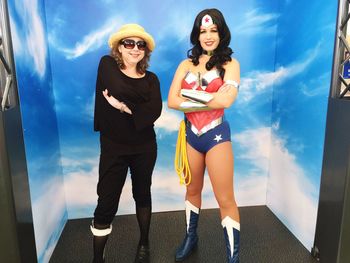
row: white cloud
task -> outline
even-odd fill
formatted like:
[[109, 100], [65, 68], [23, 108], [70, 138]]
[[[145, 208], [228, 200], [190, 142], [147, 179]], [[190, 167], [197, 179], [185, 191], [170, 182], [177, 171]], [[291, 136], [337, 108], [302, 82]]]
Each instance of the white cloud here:
[[[98, 164], [94, 164], [89, 171], [80, 170], [76, 172], [69, 173], [65, 175], [65, 187], [67, 204], [70, 218], [74, 217], [76, 213], [76, 210], [86, 207], [95, 207], [97, 203], [97, 198], [96, 189], [98, 178]], [[171, 170], [158, 169], [156, 168], [153, 174], [152, 192], [153, 206], [153, 211], [161, 211], [178, 210], [183, 209], [184, 187], [180, 186], [175, 171]], [[135, 214], [135, 208], [134, 201], [132, 197], [132, 192], [130, 175], [128, 174], [119, 203], [118, 215], [123, 214]], [[90, 214], [81, 215], [87, 217], [91, 217], [93, 210]], [[68, 163], [72, 164], [76, 162], [73, 160]], [[173, 200], [175, 202], [170, 202], [169, 200]], [[78, 187], [80, 191], [76, 191]]]
[[[242, 177], [236, 172], [235, 181], [236, 198], [239, 206], [258, 205], [266, 204], [266, 187], [269, 149], [270, 135], [270, 129], [263, 127], [258, 129], [245, 131], [235, 137], [236, 142], [244, 149], [244, 153], [236, 157], [236, 159], [245, 159], [251, 162], [253, 168], [249, 171], [249, 175]], [[79, 160], [64, 158], [62, 162], [66, 171], [72, 170], [76, 167], [75, 172], [67, 172], [65, 175], [65, 185], [67, 204], [70, 218], [77, 216], [87, 217], [92, 216], [92, 211], [86, 212], [79, 212], [85, 207], [94, 207], [97, 201], [96, 188], [98, 177], [98, 157], [95, 158], [79, 158]], [[185, 187], [179, 184], [179, 179], [171, 163], [168, 168], [160, 167], [156, 167], [153, 176], [152, 190], [153, 212], [166, 211], [182, 210], [184, 206], [185, 191]], [[132, 198], [130, 176], [128, 176], [120, 201], [118, 214], [131, 214], [135, 213], [134, 202]], [[209, 177], [205, 173], [204, 186], [202, 193], [203, 199], [202, 208], [219, 208], [214, 195]], [[91, 167], [84, 170], [78, 167]], [[79, 191], [76, 190], [78, 186]]]
[[84, 116], [90, 121], [94, 119], [94, 115], [95, 101], [95, 94], [92, 95], [94, 96], [90, 96], [89, 95], [88, 100], [85, 104], [84, 110], [83, 111], [82, 116]]
[[[233, 137], [233, 140], [239, 143], [239, 147], [243, 148], [243, 153], [236, 156], [237, 162], [247, 160], [251, 163], [251, 168], [248, 172], [248, 176], [242, 177], [236, 176], [235, 182], [236, 186], [236, 197], [239, 205], [264, 204], [265, 199], [268, 206], [298, 238], [304, 244], [306, 248], [310, 249], [312, 245], [314, 235], [317, 212], [317, 190], [308, 179], [303, 169], [298, 164], [294, 155], [289, 152], [285, 145], [286, 141], [278, 137], [273, 131], [278, 130], [279, 126], [278, 120], [276, 123], [272, 124], [273, 128], [267, 127], [262, 127], [243, 131]], [[269, 177], [263, 176], [269, 172]]]
[[179, 125], [181, 121], [182, 119], [183, 121], [183, 113], [168, 108], [166, 100], [165, 102], [164, 100], [163, 104], [161, 116], [159, 118], [155, 123], [155, 127], [157, 128], [161, 128], [167, 131], [171, 132], [176, 131], [179, 129]]
[[179, 42], [184, 41], [189, 41], [189, 37], [192, 29], [193, 23], [193, 18], [189, 15], [184, 15], [182, 10], [186, 10], [186, 8], [177, 8], [172, 10], [172, 12], [168, 13], [167, 20], [167, 22], [161, 27], [160, 31], [158, 31], [156, 36], [159, 43], [160, 42], [164, 42], [165, 44], [169, 43], [167, 41], [163, 41], [170, 38], [175, 39]]
[[[235, 180], [235, 193], [238, 206], [261, 205], [266, 204], [267, 173], [268, 171], [270, 151], [272, 151], [271, 171], [269, 187], [268, 205], [302, 242], [308, 249], [313, 236], [316, 216], [316, 202], [307, 192], [315, 190], [305, 177], [302, 169], [296, 164], [295, 157], [288, 152], [283, 141], [274, 135], [270, 145], [271, 130], [268, 126], [246, 130], [234, 136], [234, 141], [243, 149], [243, 153], [236, 156], [237, 160], [247, 160], [251, 162], [252, 167], [248, 174], [243, 177], [236, 171]], [[85, 163], [92, 168], [88, 170], [81, 170], [65, 175], [65, 185], [67, 200], [70, 212], [70, 218], [75, 215], [77, 210], [86, 207], [94, 207], [97, 201], [96, 188], [98, 173], [97, 158], [82, 159], [76, 160], [63, 159], [62, 163], [66, 166], [81, 166]], [[153, 175], [152, 194], [154, 212], [184, 210], [185, 187], [179, 185], [179, 180], [174, 170], [156, 167]], [[130, 176], [128, 176], [120, 201], [118, 215], [125, 214], [135, 214], [134, 202], [132, 198]], [[202, 208], [218, 208], [208, 175], [206, 173], [204, 188], [202, 193], [203, 199]], [[91, 217], [93, 210], [84, 214], [79, 214], [79, 217]]]
[[246, 35], [269, 34], [274, 34], [276, 33], [277, 25], [277, 20], [279, 16], [279, 14], [267, 13], [261, 13], [257, 8], [246, 13], [244, 16], [243, 22], [238, 26], [233, 29], [238, 33], [234, 33], [237, 34]]
[[[233, 141], [238, 144], [242, 149], [242, 153], [237, 155], [236, 158], [237, 162], [246, 160], [250, 163], [251, 167], [249, 170], [244, 171], [244, 173], [249, 173], [243, 177], [236, 176], [236, 194], [237, 202], [240, 206], [259, 205], [266, 205], [267, 178], [269, 165], [270, 151], [270, 145], [271, 129], [268, 127], [259, 127], [261, 128], [249, 129], [237, 134], [233, 137]], [[240, 174], [238, 170], [235, 175]]]
[[[83, 161], [83, 163], [81, 160], [66, 158], [68, 157], [62, 157], [61, 159], [61, 163], [64, 168], [64, 169], [68, 169], [81, 166], [82, 165], [97, 165], [95, 164], [99, 161], [97, 159], [93, 158], [85, 158]], [[82, 148], [81, 150], [83, 150]]]
[[270, 173], [268, 182], [267, 201], [268, 206], [296, 236], [304, 245], [308, 249], [312, 248], [317, 214], [317, 190], [307, 177], [303, 169], [298, 164], [294, 155], [289, 152], [285, 145], [285, 141], [278, 137], [273, 132], [271, 139], [271, 148]]
[[306, 52], [307, 55], [302, 59], [296, 62], [286, 66], [281, 66], [276, 70], [272, 72], [265, 72], [257, 71], [251, 72], [246, 78], [242, 78], [241, 82], [240, 93], [238, 103], [247, 103], [255, 97], [262, 98], [259, 95], [267, 90], [272, 88], [276, 84], [280, 84], [293, 77], [305, 71], [310, 64], [315, 60], [318, 55], [320, 51], [320, 43], [318, 43], [314, 49]]
[[[20, 35], [18, 31], [14, 33], [15, 37], [15, 46], [19, 51], [23, 51], [27, 52], [32, 61], [27, 63], [31, 68], [34, 63], [34, 67], [40, 77], [44, 77], [46, 70], [47, 44], [45, 36], [45, 32], [42, 20], [39, 13], [37, 0], [29, 0], [19, 1], [17, 0], [15, 3], [16, 10], [21, 18], [22, 19], [22, 23], [26, 25], [24, 33], [24, 38], [20, 43], [18, 43], [19, 39], [18, 36]], [[26, 50], [18, 47], [24, 45], [23, 40], [26, 45]], [[14, 26], [14, 30], [18, 30], [18, 25]], [[14, 21], [11, 22], [15, 25]]]
[[23, 50], [22, 46], [21, 41], [18, 35], [18, 30], [16, 22], [10, 16], [11, 33], [12, 43], [14, 52], [17, 56], [21, 55], [24, 50]]
[[[270, 150], [272, 152], [271, 173], [269, 180], [269, 190], [268, 205], [304, 244], [308, 244], [313, 236], [316, 211], [316, 204], [314, 199], [307, 193], [314, 188], [305, 177], [303, 171], [297, 164], [294, 156], [290, 154], [285, 147], [285, 143], [274, 135], [271, 140], [271, 130], [268, 126], [246, 130], [234, 136], [233, 141], [242, 149], [241, 153], [236, 155], [236, 163], [245, 160], [251, 163], [251, 169], [246, 174], [240, 176], [239, 171], [235, 170], [235, 193], [238, 206], [261, 205], [266, 204], [267, 175], [269, 167]], [[65, 174], [65, 187], [70, 218], [74, 217], [79, 209], [89, 207], [94, 207], [97, 201], [96, 188], [98, 173], [98, 159], [91, 158], [81, 159], [75, 160], [63, 159], [62, 164], [70, 169], [74, 167], [90, 167], [90, 169], [77, 169], [77, 171]], [[156, 167], [153, 175], [152, 194], [154, 212], [166, 211], [183, 210], [184, 206], [185, 187], [180, 185], [176, 174], [170, 163], [168, 168]], [[130, 176], [128, 176], [120, 201], [118, 215], [125, 214], [135, 214], [134, 202], [132, 198]], [[209, 178], [206, 173], [204, 188], [202, 193], [203, 199], [202, 208], [219, 208], [214, 196]], [[91, 217], [93, 210], [84, 214], [79, 213], [79, 217]]]
[[251, 72], [248, 77], [245, 77], [241, 79], [239, 98], [238, 103], [247, 103], [255, 97], [259, 95], [263, 92], [268, 88], [272, 88], [274, 81], [278, 80], [279, 77], [283, 79], [286, 75], [286, 69], [281, 68], [276, 71], [272, 72]]
[[74, 47], [70, 48], [62, 48], [62, 51], [66, 54], [66, 58], [69, 59], [74, 59], [83, 55], [88, 52], [90, 52], [96, 50], [101, 47], [101, 46], [106, 44], [107, 39], [111, 33], [115, 30], [116, 26], [112, 25], [108, 22], [106, 25], [99, 29], [88, 34], [88, 35], [84, 36], [82, 40], [81, 41], [76, 43]]
[[117, 17], [113, 17], [108, 19], [104, 25], [82, 37], [82, 39], [76, 43], [75, 43], [74, 47], [65, 47], [59, 43], [60, 36], [58, 36], [56, 31], [57, 30], [53, 29], [49, 36], [50, 45], [64, 53], [67, 59], [74, 59], [79, 57], [87, 53], [98, 49], [104, 45], [108, 45], [107, 41], [110, 35], [118, 29], [124, 22], [123, 18]]
[[[68, 209], [69, 213], [72, 208], [79, 206], [88, 206], [96, 204], [97, 198], [96, 189], [98, 178], [98, 164], [93, 165], [91, 170], [87, 171], [81, 169], [74, 172], [70, 172], [65, 175], [65, 192], [67, 204]], [[85, 160], [81, 160], [81, 163], [85, 163]], [[71, 163], [76, 161], [72, 160]]]
[[243, 179], [237, 179], [236, 175], [235, 190], [235, 195], [238, 206], [247, 206], [266, 205], [267, 178], [266, 174], [254, 174], [247, 176]]
[[38, 199], [33, 200], [33, 216], [35, 236], [37, 253], [40, 256], [47, 252], [46, 251], [47, 246], [49, 243], [51, 238], [57, 231], [57, 227], [61, 226], [61, 222], [62, 218], [66, 212], [66, 208], [64, 191], [62, 178], [58, 177], [55, 177], [46, 182], [42, 188], [46, 191], [42, 193]]
[[233, 140], [238, 142], [240, 146], [246, 151], [241, 154], [236, 157], [240, 159], [245, 159], [253, 162], [255, 167], [267, 174], [268, 170], [268, 161], [270, 157], [270, 147], [271, 127], [258, 127], [260, 128], [249, 129], [242, 132], [234, 136]]
[[301, 83], [299, 84], [301, 92], [306, 96], [309, 97], [313, 97], [319, 95], [323, 95], [327, 92], [329, 91], [330, 76], [330, 72], [326, 72], [317, 78], [309, 80], [307, 83]]

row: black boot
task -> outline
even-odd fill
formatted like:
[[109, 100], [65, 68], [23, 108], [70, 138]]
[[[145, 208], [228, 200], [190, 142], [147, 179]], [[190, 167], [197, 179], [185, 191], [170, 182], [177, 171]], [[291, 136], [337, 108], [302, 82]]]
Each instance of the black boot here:
[[140, 232], [140, 239], [135, 258], [134, 263], [149, 263], [150, 261], [150, 256], [149, 241], [148, 236], [149, 238], [149, 231], [151, 219], [151, 207], [138, 207], [137, 205], [136, 210], [136, 214], [139, 226]]
[[222, 220], [222, 224], [224, 231], [224, 235], [226, 243], [227, 258], [227, 262], [230, 263], [239, 263], [239, 253], [240, 233], [240, 223], [239, 223], [232, 219], [228, 216], [227, 216]]
[[198, 238], [196, 230], [197, 230], [199, 215], [199, 208], [198, 208], [193, 205], [192, 205], [187, 199], [185, 203], [186, 205], [186, 213], [187, 229], [185, 237], [182, 244], [181, 245], [176, 251], [176, 256], [175, 258], [176, 262], [183, 261], [189, 256], [196, 247], [198, 242]]
[[137, 250], [136, 256], [134, 262], [135, 263], [148, 263], [150, 262], [149, 258], [150, 258], [149, 246], [147, 245], [140, 245], [139, 243]]
[[105, 246], [108, 239], [108, 237], [112, 230], [112, 226], [110, 225], [101, 225], [95, 224], [92, 221], [92, 225], [91, 224], [90, 228], [94, 236], [93, 237], [93, 248], [94, 254], [93, 259], [93, 263], [104, 263], [105, 261], [104, 250], [105, 252]]

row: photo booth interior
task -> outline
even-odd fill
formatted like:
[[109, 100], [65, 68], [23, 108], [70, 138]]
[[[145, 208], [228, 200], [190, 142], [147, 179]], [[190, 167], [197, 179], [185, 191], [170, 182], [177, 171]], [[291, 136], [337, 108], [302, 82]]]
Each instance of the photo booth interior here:
[[[108, 36], [123, 24], [133, 22], [141, 24], [155, 37], [156, 47], [152, 53], [150, 70], [156, 73], [160, 80], [163, 99], [163, 112], [156, 124], [159, 156], [153, 177], [152, 194], [154, 212], [182, 210], [184, 189], [180, 187], [173, 165], [173, 160], [178, 127], [183, 116], [166, 108], [166, 98], [176, 67], [190, 49], [189, 36], [195, 14], [213, 4], [208, 0], [195, 3], [183, 0], [161, 2], [152, 0], [141, 6], [135, 1], [68, 1], [37, 1], [1, 0], [1, 18], [8, 13], [8, 19], [1, 19], [1, 55], [0, 73], [0, 95], [2, 106], [0, 114], [1, 172], [0, 185], [6, 194], [5, 203], [0, 203], [0, 209], [8, 211], [9, 217], [3, 219], [9, 227], [7, 236], [13, 236], [12, 244], [19, 244], [19, 258], [27, 251], [40, 262], [48, 262], [68, 219], [91, 218], [96, 202], [99, 147], [98, 134], [93, 132], [93, 106], [97, 68], [100, 57], [109, 53]], [[325, 224], [320, 218], [327, 218], [332, 208], [327, 188], [320, 188], [321, 183], [333, 183], [327, 164], [341, 160], [343, 165], [350, 163], [346, 149], [348, 140], [345, 114], [349, 100], [347, 68], [348, 64], [346, 34], [335, 43], [343, 46], [334, 53], [334, 64], [339, 63], [343, 65], [332, 73], [334, 37], [336, 28], [337, 1], [310, 0], [307, 6], [295, 1], [264, 1], [264, 4], [250, 1], [220, 1], [214, 6], [223, 12], [231, 31], [231, 46], [241, 66], [241, 83], [237, 102], [224, 114], [231, 127], [231, 138], [235, 155], [235, 194], [239, 206], [266, 205], [308, 250], [319, 251], [322, 258], [325, 243], [319, 227]], [[130, 184], [128, 180], [121, 199], [118, 215], [134, 213]], [[216, 208], [217, 204], [212, 193], [209, 179], [206, 175], [202, 208]], [[338, 215], [346, 215], [340, 200], [346, 198], [345, 194], [337, 199]], [[348, 185], [344, 170], [338, 170], [339, 184]], [[343, 151], [335, 155], [334, 138]], [[337, 234], [348, 228], [342, 224]], [[339, 133], [334, 133], [334, 126], [338, 127]], [[18, 235], [10, 235], [12, 228]], [[6, 84], [11, 74], [11, 85]], [[337, 194], [346, 193], [337, 188]], [[21, 235], [23, 228], [29, 234]], [[333, 86], [329, 95], [330, 80]], [[345, 5], [346, 0], [340, 0], [341, 5]], [[334, 241], [340, 236], [334, 233]], [[340, 30], [346, 30], [345, 24]]]

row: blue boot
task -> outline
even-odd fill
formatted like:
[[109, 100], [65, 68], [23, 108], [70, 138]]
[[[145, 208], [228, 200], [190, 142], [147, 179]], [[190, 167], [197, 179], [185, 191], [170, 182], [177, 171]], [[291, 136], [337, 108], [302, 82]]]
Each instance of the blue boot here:
[[222, 225], [224, 230], [224, 234], [226, 242], [227, 258], [227, 262], [230, 263], [239, 263], [239, 252], [240, 228], [240, 224], [229, 217], [227, 215], [222, 221]]
[[196, 230], [197, 230], [198, 221], [199, 217], [199, 208], [198, 208], [193, 205], [187, 200], [185, 201], [186, 209], [186, 218], [187, 228], [186, 235], [181, 245], [176, 251], [176, 256], [175, 258], [176, 262], [184, 261], [191, 253], [196, 247], [198, 242], [198, 238]]

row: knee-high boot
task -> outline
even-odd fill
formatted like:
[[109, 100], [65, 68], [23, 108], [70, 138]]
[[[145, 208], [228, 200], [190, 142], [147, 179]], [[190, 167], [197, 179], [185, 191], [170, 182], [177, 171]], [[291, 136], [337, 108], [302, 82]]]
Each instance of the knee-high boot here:
[[199, 215], [199, 211], [200, 209], [191, 204], [188, 200], [185, 201], [186, 209], [186, 221], [187, 225], [186, 234], [184, 239], [181, 245], [176, 251], [176, 256], [175, 258], [177, 262], [185, 260], [191, 253], [195, 248], [197, 246], [198, 238], [197, 234], [197, 230]]
[[104, 250], [105, 252], [105, 247], [108, 237], [112, 230], [112, 225], [102, 226], [98, 226], [94, 225], [94, 223], [92, 220], [92, 224], [90, 227], [91, 231], [93, 234], [93, 250], [94, 252], [93, 263], [104, 263], [105, 261]]
[[224, 234], [226, 242], [227, 258], [227, 262], [230, 263], [239, 263], [239, 252], [240, 232], [240, 223], [237, 222], [228, 216], [226, 216], [222, 221], [223, 231], [224, 229]]

